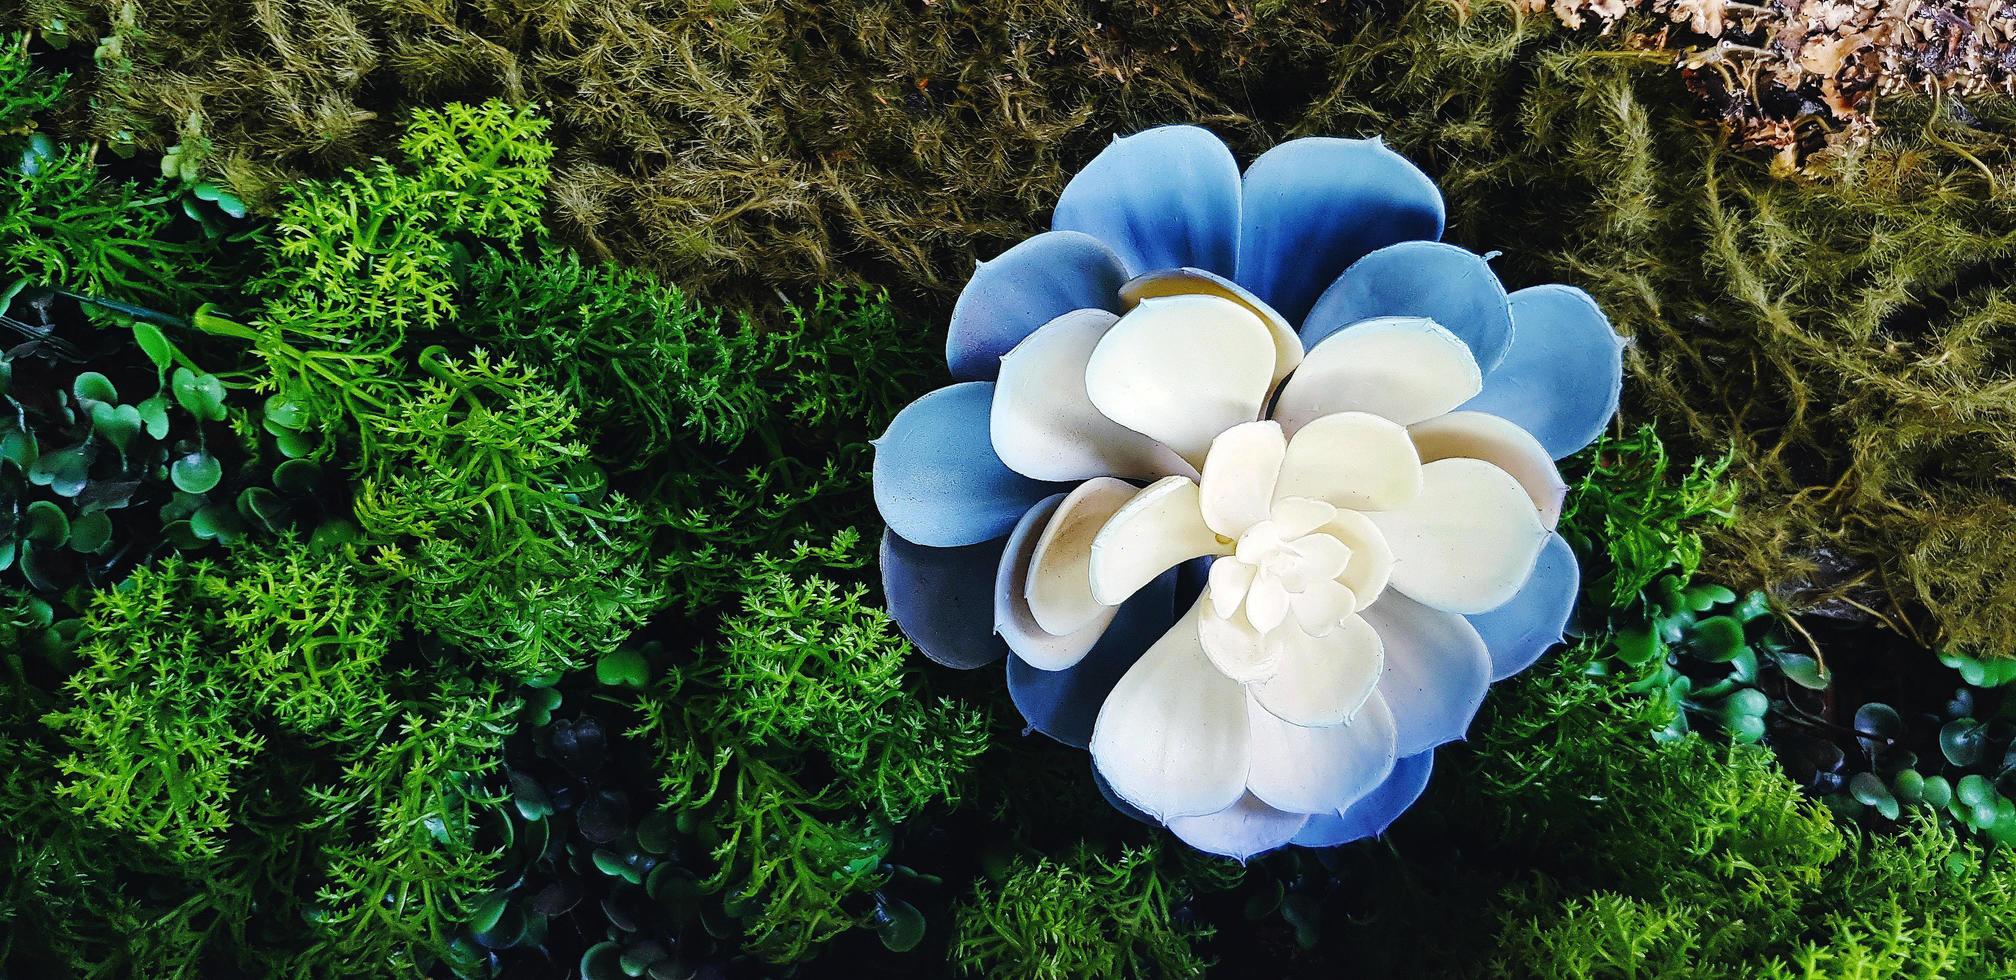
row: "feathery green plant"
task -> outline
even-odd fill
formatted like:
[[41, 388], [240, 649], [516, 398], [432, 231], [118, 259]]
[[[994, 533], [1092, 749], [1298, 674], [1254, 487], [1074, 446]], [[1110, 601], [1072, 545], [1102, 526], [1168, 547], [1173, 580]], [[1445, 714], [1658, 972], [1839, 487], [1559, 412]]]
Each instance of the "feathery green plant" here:
[[1204, 976], [1208, 964], [1193, 947], [1213, 933], [1211, 927], [1180, 919], [1177, 910], [1188, 898], [1188, 884], [1172, 870], [1181, 866], [1152, 847], [1125, 848], [1112, 860], [1084, 847], [1061, 859], [1019, 857], [998, 880], [981, 879], [956, 910], [956, 938], [949, 955], [956, 968], [967, 975], [1049, 980], [1109, 980], [1151, 976], [1173, 978]]

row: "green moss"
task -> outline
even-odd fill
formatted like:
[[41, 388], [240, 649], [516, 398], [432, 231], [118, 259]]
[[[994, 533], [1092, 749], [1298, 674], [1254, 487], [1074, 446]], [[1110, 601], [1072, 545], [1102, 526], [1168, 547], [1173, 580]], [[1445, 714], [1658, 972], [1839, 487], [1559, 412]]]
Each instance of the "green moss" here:
[[1208, 965], [1194, 946], [1213, 932], [1209, 927], [1181, 920], [1175, 911], [1191, 897], [1175, 862], [1151, 847], [1123, 850], [1111, 860], [1083, 848], [1061, 859], [1019, 857], [997, 879], [977, 881], [973, 894], [956, 909], [956, 937], [949, 957], [956, 968], [967, 975], [1045, 980], [1108, 980], [1149, 976], [1176, 978], [1203, 976]]

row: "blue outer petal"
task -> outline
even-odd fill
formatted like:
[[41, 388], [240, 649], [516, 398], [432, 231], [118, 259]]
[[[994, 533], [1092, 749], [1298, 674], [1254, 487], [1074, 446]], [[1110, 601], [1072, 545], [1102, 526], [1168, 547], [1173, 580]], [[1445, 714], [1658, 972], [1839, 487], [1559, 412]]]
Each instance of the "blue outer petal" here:
[[1352, 324], [1375, 317], [1414, 316], [1430, 318], [1467, 342], [1481, 369], [1488, 373], [1503, 359], [1512, 340], [1513, 323], [1506, 292], [1484, 258], [1459, 247], [1433, 241], [1412, 241], [1386, 247], [1367, 255], [1342, 273], [1315, 303], [1301, 329], [1305, 348], [1311, 348], [1328, 336]]
[[1348, 266], [1377, 249], [1403, 241], [1440, 238], [1445, 218], [1444, 201], [1431, 180], [1409, 161], [1384, 146], [1380, 139], [1300, 138], [1273, 148], [1256, 159], [1245, 173], [1241, 243], [1236, 281], [1263, 299], [1291, 323], [1299, 323], [1324, 286]]
[[967, 382], [933, 391], [900, 411], [876, 445], [872, 476], [875, 502], [888, 528], [909, 542], [929, 547], [946, 548], [976, 544], [1006, 535], [1031, 505], [1063, 487], [1033, 480], [1009, 470], [992, 448], [989, 416], [994, 387], [992, 382]]
[[1381, 834], [1420, 797], [1430, 779], [1433, 754], [1432, 750], [1399, 759], [1390, 775], [1379, 787], [1338, 814], [1317, 814], [1290, 843], [1313, 847], [1333, 846]]
[[1119, 288], [1130, 278], [1118, 255], [1100, 241], [1078, 232], [1047, 232], [1028, 238], [991, 261], [980, 263], [955, 304], [946, 339], [947, 364], [956, 379], [992, 380], [999, 376], [999, 359], [1044, 323], [1075, 309], [1098, 308], [1120, 313]]
[[1122, 604], [1110, 626], [1081, 662], [1065, 670], [1049, 671], [1034, 668], [1017, 656], [1008, 658], [1007, 677], [1010, 696], [1032, 729], [1076, 748], [1087, 748], [1099, 710], [1116, 683], [1152, 644], [1163, 636], [1178, 618], [1173, 600], [1178, 572], [1172, 569], [1148, 584]]
[[1466, 617], [1484, 640], [1491, 657], [1493, 682], [1508, 678], [1531, 666], [1544, 652], [1562, 641], [1564, 631], [1576, 604], [1580, 586], [1580, 570], [1574, 554], [1566, 540], [1556, 532], [1546, 543], [1526, 584], [1512, 599], [1497, 609]]
[[1622, 383], [1622, 351], [1626, 341], [1616, 334], [1595, 301], [1580, 289], [1551, 283], [1518, 291], [1510, 295], [1511, 312], [1518, 330], [1503, 362], [1485, 376], [1482, 392], [1461, 408], [1501, 416], [1530, 431], [1556, 459], [1565, 457], [1594, 441], [1618, 409]]
[[922, 653], [939, 664], [958, 669], [970, 669], [990, 664], [1008, 653], [1006, 645], [992, 630], [992, 592], [1005, 538], [957, 548], [930, 548], [906, 541], [890, 530], [884, 533], [879, 551], [887, 612]]
[[1230, 151], [1209, 131], [1193, 126], [1164, 126], [1116, 140], [1072, 179], [1059, 198], [1052, 224], [1053, 229], [1089, 233], [1114, 249], [1134, 274], [1188, 266], [1230, 276], [1235, 268], [1240, 228], [1241, 185], [1238, 167]]
[[1397, 753], [1410, 756], [1464, 736], [1488, 690], [1493, 663], [1481, 637], [1464, 617], [1425, 606], [1391, 588], [1359, 613], [1380, 634], [1386, 653], [1378, 690], [1392, 710], [1397, 734]]

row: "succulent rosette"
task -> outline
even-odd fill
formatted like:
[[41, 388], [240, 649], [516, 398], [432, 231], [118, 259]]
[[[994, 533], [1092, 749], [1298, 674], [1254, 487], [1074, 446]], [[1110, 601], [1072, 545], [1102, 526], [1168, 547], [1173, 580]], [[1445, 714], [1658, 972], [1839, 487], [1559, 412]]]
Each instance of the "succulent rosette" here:
[[1289, 843], [1325, 846], [1379, 833], [1423, 791], [1436, 745], [1462, 737], [1492, 681], [1521, 671], [1561, 638], [1580, 582], [1574, 557], [1554, 529], [1566, 490], [1553, 462], [1594, 440], [1617, 408], [1622, 342], [1584, 292], [1553, 284], [1507, 293], [1483, 256], [1440, 242], [1445, 206], [1430, 179], [1379, 141], [1306, 137], [1270, 149], [1241, 174], [1230, 151], [1205, 129], [1174, 125], [1115, 141], [1065, 187], [1050, 230], [979, 266], [953, 310], [946, 351], [955, 383], [908, 405], [877, 443], [873, 491], [888, 528], [880, 554], [890, 612], [926, 656], [958, 669], [1006, 660], [1009, 692], [1033, 730], [1088, 750], [1108, 799], [1204, 850], [1242, 858]]

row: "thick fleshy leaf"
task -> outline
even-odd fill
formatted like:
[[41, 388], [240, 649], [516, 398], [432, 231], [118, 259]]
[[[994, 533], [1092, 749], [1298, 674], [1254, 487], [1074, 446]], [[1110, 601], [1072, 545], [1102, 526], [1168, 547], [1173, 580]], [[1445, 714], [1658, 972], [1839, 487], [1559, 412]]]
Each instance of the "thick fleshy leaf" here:
[[1291, 843], [1311, 847], [1327, 847], [1380, 835], [1403, 813], [1418, 800], [1428, 783], [1433, 763], [1433, 751], [1399, 758], [1383, 783], [1341, 813], [1314, 815]]
[[1121, 798], [1159, 820], [1213, 813], [1233, 804], [1244, 792], [1249, 760], [1248, 706], [1243, 686], [1222, 675], [1203, 652], [1196, 629], [1202, 602], [1192, 606], [1127, 672], [1106, 698], [1096, 721], [1090, 749], [1096, 766]]
[[1044, 324], [1072, 310], [1091, 308], [1120, 312], [1119, 289], [1129, 277], [1119, 256], [1095, 238], [1076, 232], [1048, 232], [1024, 240], [992, 260], [978, 265], [956, 302], [947, 333], [947, 362], [954, 377], [964, 380], [992, 380], [997, 376], [1001, 358]]
[[1175, 818], [1168, 822], [1169, 831], [1197, 850], [1229, 857], [1242, 863], [1257, 855], [1286, 845], [1300, 832], [1309, 818], [1309, 814], [1287, 812], [1268, 805], [1249, 792], [1232, 805], [1214, 814]]
[[1340, 628], [1358, 607], [1354, 595], [1348, 588], [1333, 580], [1321, 580], [1313, 583], [1302, 592], [1294, 595], [1290, 604], [1292, 617], [1302, 633], [1315, 638], [1327, 637]]
[[1522, 585], [1549, 533], [1524, 488], [1510, 474], [1483, 460], [1451, 457], [1422, 465], [1422, 493], [1403, 508], [1367, 515], [1384, 536], [1395, 558], [1391, 586], [1422, 603], [1454, 613], [1480, 613], [1503, 605]]
[[1163, 445], [1106, 417], [1092, 403], [1085, 391], [1086, 367], [1094, 349], [1119, 317], [1105, 310], [1085, 309], [1066, 313], [1042, 326], [1003, 357], [990, 414], [991, 437], [996, 453], [1009, 468], [1034, 479], [1066, 481], [1108, 476], [1154, 479], [1173, 474], [1195, 475], [1196, 469]]
[[1323, 416], [1303, 426], [1289, 442], [1275, 490], [1276, 500], [1299, 497], [1321, 500], [1342, 509], [1380, 511], [1407, 505], [1421, 493], [1423, 476], [1417, 453], [1404, 428], [1386, 419], [1366, 413], [1352, 412]]
[[1504, 417], [1532, 433], [1555, 459], [1566, 457], [1595, 439], [1617, 411], [1622, 385], [1622, 351], [1627, 341], [1616, 334], [1597, 304], [1585, 292], [1565, 285], [1551, 284], [1520, 290], [1509, 296], [1516, 333], [1503, 361], [1486, 376], [1481, 393], [1462, 407]]
[[1229, 559], [1212, 562], [1207, 574], [1213, 611], [1221, 618], [1230, 618], [1239, 608], [1257, 573], [1256, 566], [1237, 560]]
[[1572, 549], [1559, 533], [1550, 536], [1526, 583], [1512, 599], [1496, 609], [1467, 617], [1478, 631], [1491, 655], [1493, 681], [1505, 679], [1530, 667], [1546, 651], [1562, 641], [1580, 590], [1580, 569]]
[[908, 541], [930, 547], [958, 547], [995, 539], [1007, 534], [1033, 503], [1064, 488], [1032, 480], [1009, 469], [994, 453], [989, 434], [989, 415], [994, 386], [991, 382], [960, 383], [929, 393], [903, 409], [876, 443], [872, 477], [875, 502], [887, 526]]
[[1431, 180], [1409, 161], [1385, 147], [1381, 141], [1311, 137], [1280, 144], [1257, 158], [1245, 172], [1241, 243], [1236, 280], [1292, 322], [1301, 322], [1325, 284], [1366, 254], [1398, 242], [1440, 237], [1445, 215], [1442, 198]]
[[1308, 813], [1333, 812], [1346, 807], [1377, 787], [1389, 774], [1396, 758], [1397, 738], [1394, 717], [1381, 697], [1374, 693], [1350, 723], [1318, 728], [1298, 726], [1285, 722], [1257, 704], [1249, 708], [1252, 759], [1248, 777], [1248, 790], [1265, 802], [1285, 810]]
[[1325, 727], [1345, 724], [1368, 702], [1383, 672], [1383, 640], [1363, 618], [1354, 615], [1323, 637], [1313, 636], [1289, 626], [1270, 633], [1268, 640], [1276, 665], [1274, 676], [1250, 689], [1260, 706], [1285, 723], [1307, 727]]
[[1082, 484], [1063, 500], [1039, 537], [1031, 557], [1024, 594], [1030, 614], [1041, 629], [1054, 635], [1066, 635], [1110, 618], [1114, 607], [1100, 603], [1092, 595], [1090, 569], [1092, 543], [1107, 521], [1135, 495], [1136, 488], [1125, 481], [1102, 476]]
[[1221, 617], [1208, 607], [1198, 622], [1200, 642], [1207, 656], [1222, 674], [1243, 684], [1262, 680], [1272, 675], [1276, 669], [1275, 652], [1268, 644], [1263, 634], [1251, 626], [1244, 616]]
[[969, 670], [999, 660], [1008, 650], [991, 626], [995, 578], [1005, 541], [999, 540], [955, 548], [929, 548], [905, 540], [892, 531], [885, 531], [879, 551], [887, 612], [924, 655], [941, 665]]
[[1527, 492], [1546, 527], [1551, 529], [1558, 521], [1567, 490], [1552, 457], [1537, 439], [1514, 423], [1499, 416], [1467, 410], [1454, 412], [1410, 426], [1410, 434], [1424, 464], [1446, 458], [1472, 458], [1491, 463], [1514, 477]]
[[1482, 388], [1482, 374], [1468, 346], [1452, 333], [1429, 320], [1407, 317], [1371, 319], [1348, 327], [1316, 345], [1282, 391], [1272, 415], [1291, 435], [1315, 418], [1340, 412], [1367, 412], [1405, 426], [1449, 412], [1477, 394]]
[[1254, 313], [1267, 325], [1275, 343], [1276, 360], [1272, 383], [1277, 385], [1303, 362], [1304, 348], [1300, 337], [1291, 324], [1263, 301], [1228, 278], [1195, 267], [1155, 271], [1138, 276], [1121, 287], [1121, 298], [1127, 309], [1147, 298], [1201, 293], [1222, 297], [1238, 303]]
[[1099, 773], [1096, 764], [1091, 767], [1093, 781], [1100, 794], [1110, 806], [1123, 815], [1147, 825], [1161, 827], [1162, 823], [1121, 798], [1113, 790], [1109, 781]]
[[1247, 623], [1258, 632], [1266, 633], [1281, 625], [1288, 616], [1291, 597], [1277, 577], [1269, 575], [1258, 575], [1248, 592], [1245, 606]]
[[1478, 365], [1487, 376], [1504, 357], [1512, 339], [1513, 324], [1505, 290], [1483, 257], [1452, 245], [1428, 241], [1408, 241], [1375, 251], [1354, 263], [1320, 297], [1304, 322], [1302, 333], [1305, 344], [1312, 349], [1331, 334], [1362, 321], [1384, 317], [1418, 317], [1430, 319], [1467, 343]]
[[1385, 651], [1384, 668], [1377, 690], [1392, 711], [1398, 736], [1397, 752], [1409, 756], [1462, 737], [1486, 694], [1492, 669], [1489, 654], [1475, 628], [1461, 616], [1424, 606], [1400, 594], [1389, 594], [1359, 614], [1379, 633]]
[[1033, 506], [1007, 538], [999, 559], [992, 586], [993, 628], [1016, 658], [1041, 671], [1065, 670], [1085, 657], [1104, 633], [1113, 617], [1103, 616], [1070, 633], [1060, 636], [1041, 629], [1031, 613], [1027, 600], [1028, 575], [1038, 541], [1067, 495], [1060, 493]]
[[1205, 524], [1219, 534], [1234, 538], [1270, 516], [1276, 480], [1287, 449], [1287, 441], [1278, 423], [1263, 420], [1239, 424], [1219, 434], [1211, 444], [1200, 482], [1200, 506]]
[[1101, 604], [1115, 605], [1170, 567], [1198, 556], [1228, 554], [1232, 549], [1202, 521], [1198, 485], [1185, 478], [1170, 476], [1141, 490], [1108, 521], [1093, 541], [1090, 568], [1093, 594]]
[[1269, 393], [1274, 360], [1273, 343], [1260, 319], [1235, 302], [1212, 296], [1197, 294], [1147, 299], [1133, 309], [1106, 333], [1093, 353], [1086, 370], [1085, 388], [1091, 401], [1107, 417], [1165, 445], [1196, 466], [1202, 466], [1213, 439], [1228, 428], [1257, 419]]
[[1021, 656], [1010, 657], [1006, 668], [1009, 694], [1030, 728], [1069, 746], [1088, 747], [1099, 710], [1118, 681], [1152, 644], [1168, 632], [1176, 618], [1174, 599], [1176, 573], [1172, 571], [1156, 579], [1119, 607], [1115, 616], [1086, 655], [1065, 669], [1043, 671]]
[[1209, 131], [1193, 126], [1164, 126], [1117, 139], [1081, 170], [1066, 186], [1057, 203], [1051, 227], [1090, 234], [1114, 248], [1134, 274], [1188, 266], [1230, 275], [1236, 264], [1241, 208], [1239, 171], [1230, 151]]
[[1383, 535], [1366, 515], [1358, 511], [1338, 510], [1321, 532], [1336, 538], [1352, 550], [1351, 558], [1338, 580], [1353, 593], [1357, 609], [1362, 610], [1381, 595], [1390, 581], [1394, 564], [1394, 556]]

